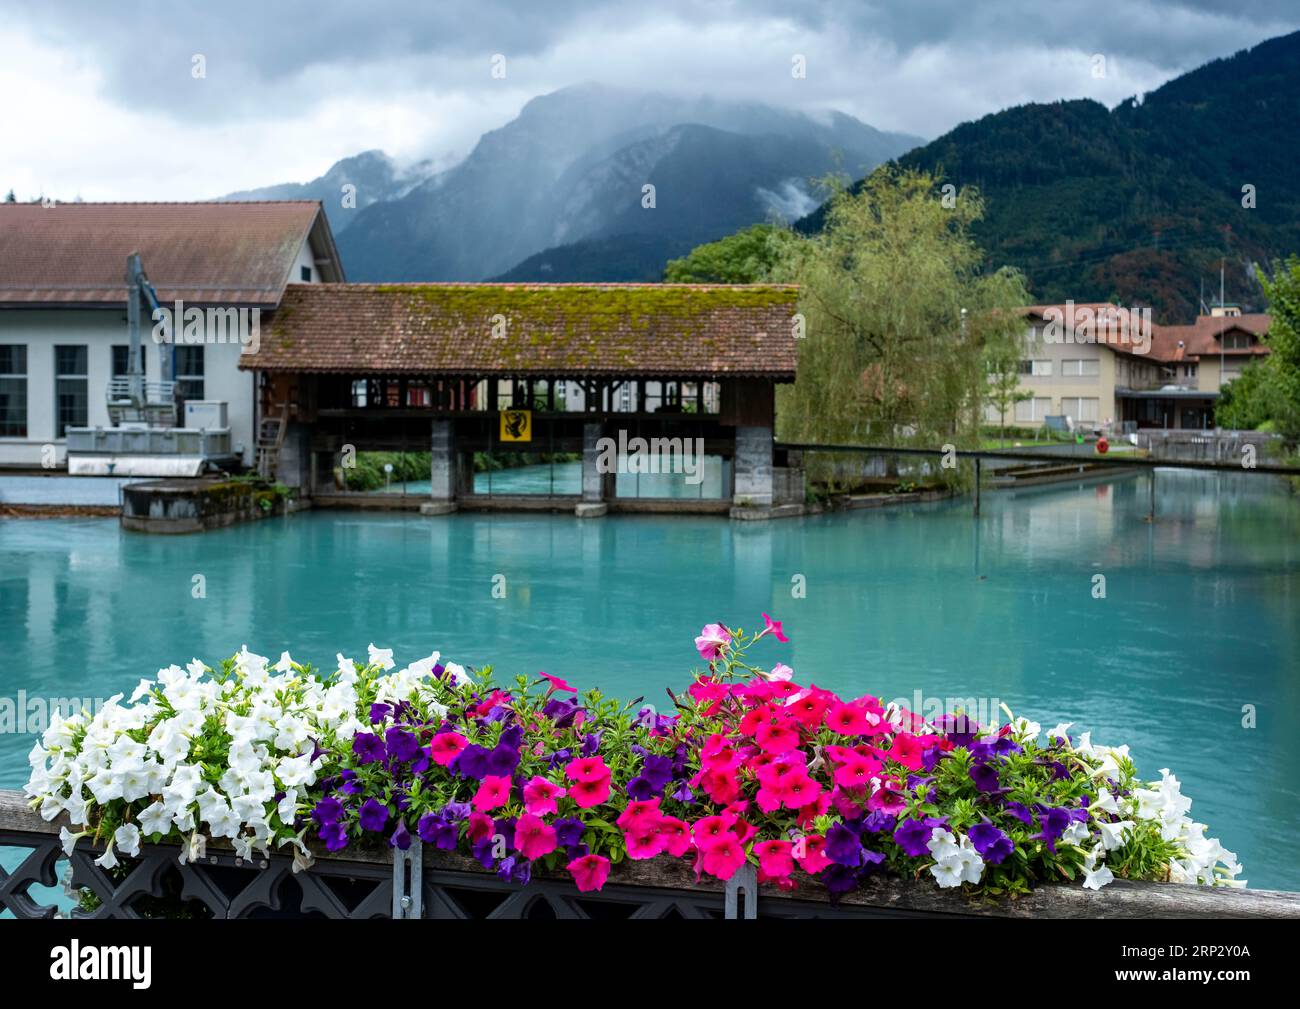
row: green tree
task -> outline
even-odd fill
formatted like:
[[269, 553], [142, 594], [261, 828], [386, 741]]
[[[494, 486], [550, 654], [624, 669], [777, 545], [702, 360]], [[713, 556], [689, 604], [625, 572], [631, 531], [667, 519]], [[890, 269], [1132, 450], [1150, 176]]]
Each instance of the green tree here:
[[1022, 276], [1014, 270], [983, 271], [984, 254], [969, 234], [971, 225], [983, 216], [983, 201], [975, 189], [940, 188], [940, 178], [926, 172], [884, 165], [850, 192], [839, 189], [831, 199], [823, 232], [793, 244], [771, 276], [801, 284], [799, 309], [805, 320], [805, 338], [799, 347], [798, 382], [779, 391], [778, 424], [782, 438], [792, 441], [910, 443], [936, 448], [945, 443], [974, 444], [988, 392], [985, 350], [999, 346], [1001, 355], [1016, 352], [1026, 327], [1019, 309], [1029, 301]]
[[670, 283], [710, 283], [737, 284], [761, 282], [770, 279], [771, 273], [797, 239], [789, 229], [771, 224], [758, 224], [719, 240], [695, 247], [687, 256], [669, 261], [665, 268], [663, 281]]
[[1227, 384], [1216, 410], [1216, 421], [1224, 427], [1255, 428], [1268, 423], [1280, 433], [1288, 450], [1294, 450], [1300, 442], [1300, 256], [1293, 255], [1275, 266], [1271, 278], [1261, 270], [1261, 283], [1268, 301], [1271, 318], [1268, 334], [1264, 341], [1271, 352], [1269, 356], [1248, 366], [1241, 377]]
[[1017, 403], [1030, 399], [1033, 393], [1020, 387], [1019, 365], [1022, 357], [1021, 349], [1013, 338], [994, 341], [984, 349], [984, 362], [987, 369], [986, 401], [998, 412], [1000, 439], [1005, 443], [1007, 415]]

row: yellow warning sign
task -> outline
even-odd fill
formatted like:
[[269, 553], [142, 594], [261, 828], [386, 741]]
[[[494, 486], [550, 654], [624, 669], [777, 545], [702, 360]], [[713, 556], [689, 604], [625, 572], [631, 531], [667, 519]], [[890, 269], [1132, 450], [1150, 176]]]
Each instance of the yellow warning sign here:
[[514, 409], [500, 411], [500, 442], [531, 442], [531, 410], [525, 409]]

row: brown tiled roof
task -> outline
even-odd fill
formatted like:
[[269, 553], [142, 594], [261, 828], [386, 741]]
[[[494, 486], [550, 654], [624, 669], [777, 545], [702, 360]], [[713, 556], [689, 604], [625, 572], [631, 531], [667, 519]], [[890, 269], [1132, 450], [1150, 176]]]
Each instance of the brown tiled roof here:
[[[768, 285], [568, 284], [448, 284], [317, 284], [288, 286], [281, 306], [264, 330], [257, 354], [241, 356], [241, 367], [262, 371], [473, 375], [477, 374], [618, 375], [731, 375], [793, 380], [797, 360], [792, 325], [797, 287]], [[504, 323], [504, 335], [493, 336], [494, 319]]]
[[124, 276], [128, 254], [139, 251], [145, 272], [163, 303], [182, 299], [196, 303], [272, 306], [278, 303], [301, 245], [315, 227], [317, 244], [334, 259], [321, 270], [326, 279], [343, 279], [336, 252], [318, 201], [267, 202], [112, 203], [27, 204], [0, 204], [0, 306], [63, 305], [118, 305], [126, 301]]
[[[1168, 325], [1152, 324], [1150, 351], [1145, 355], [1134, 355], [1132, 336], [1127, 343], [1105, 343], [1111, 350], [1160, 362], [1177, 362], [1202, 356], [1219, 354], [1219, 333], [1238, 329], [1260, 336], [1267, 334], [1271, 317], [1266, 314], [1245, 314], [1240, 316], [1218, 317], [1201, 315], [1191, 325]], [[1124, 318], [1117, 314], [1117, 307], [1108, 303], [1076, 303], [1073, 308], [1077, 315], [1079, 308], [1087, 308], [1113, 318], [1122, 323]], [[1048, 309], [1057, 309], [1064, 313], [1067, 307], [1063, 304], [1030, 306], [1024, 312], [1031, 317], [1045, 318]], [[1268, 348], [1257, 344], [1249, 349], [1225, 349], [1227, 355], [1268, 354]], [[1124, 333], [1122, 324], [1118, 331]]]
[[[1259, 337], [1267, 334], [1271, 320], [1268, 314], [1258, 313], [1219, 317], [1200, 315], [1192, 325], [1160, 326], [1163, 345], [1171, 355], [1167, 360], [1177, 360], [1220, 354], [1220, 334], [1235, 331], [1243, 331]], [[1228, 355], [1265, 355], [1269, 353], [1269, 348], [1257, 342], [1249, 348], [1223, 348], [1222, 353]], [[1178, 348], [1179, 340], [1184, 346]]]

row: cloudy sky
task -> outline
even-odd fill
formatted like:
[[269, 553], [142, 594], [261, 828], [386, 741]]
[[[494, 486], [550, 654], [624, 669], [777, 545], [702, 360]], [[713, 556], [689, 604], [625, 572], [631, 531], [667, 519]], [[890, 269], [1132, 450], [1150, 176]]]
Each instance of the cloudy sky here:
[[[0, 0], [0, 89], [6, 113], [0, 127], [0, 186], [28, 199], [41, 193], [92, 200], [206, 198], [243, 188], [316, 177], [338, 158], [377, 146], [404, 160], [428, 157], [448, 163], [468, 152], [479, 135], [512, 119], [529, 97], [590, 80], [650, 89], [758, 100], [810, 110], [839, 109], [880, 128], [935, 137], [960, 122], [1019, 103], [1088, 96], [1111, 105], [1207, 61], [1300, 27], [1300, 5], [1293, 0], [752, 0], [743, 3], [691, 0], [477, 0], [473, 3], [301, 0], [163, 0], [106, 4], [99, 0]], [[794, 55], [806, 57], [806, 78], [790, 74]], [[505, 55], [505, 79], [492, 77], [492, 59]], [[1093, 75], [1096, 54], [1105, 57], [1105, 76]], [[205, 77], [193, 76], [195, 56], [203, 56]]]

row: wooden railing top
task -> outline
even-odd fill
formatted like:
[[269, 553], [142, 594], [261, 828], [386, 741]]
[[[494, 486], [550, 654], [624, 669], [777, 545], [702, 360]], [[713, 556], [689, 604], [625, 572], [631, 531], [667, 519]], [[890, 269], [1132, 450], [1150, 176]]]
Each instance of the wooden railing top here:
[[[840, 903], [851, 908], [877, 908], [904, 914], [1029, 918], [1300, 918], [1300, 893], [1117, 880], [1099, 891], [1084, 890], [1080, 885], [1045, 885], [1020, 898], [977, 902], [956, 891], [938, 889], [927, 880], [914, 881], [879, 876], [863, 888], [843, 897]], [[724, 884], [706, 875], [698, 881], [687, 859], [657, 859], [623, 862], [613, 868], [608, 883], [666, 889], [721, 892]], [[31, 835], [38, 838], [58, 834], [64, 820], [45, 821], [18, 791], [0, 790], [0, 832]], [[806, 901], [827, 904], [826, 890], [809, 877], [797, 873], [795, 890], [785, 891], [766, 885], [759, 894], [760, 901]], [[461, 854], [424, 847], [424, 864], [435, 868], [485, 875], [480, 864]], [[320, 861], [391, 865], [392, 853], [388, 848], [353, 849], [339, 855], [316, 851]], [[567, 873], [536, 874], [543, 877], [568, 880]]]

